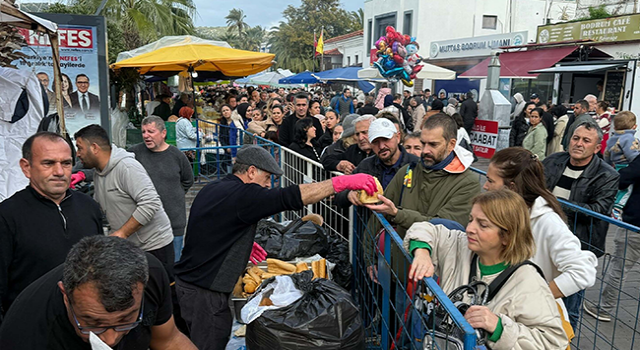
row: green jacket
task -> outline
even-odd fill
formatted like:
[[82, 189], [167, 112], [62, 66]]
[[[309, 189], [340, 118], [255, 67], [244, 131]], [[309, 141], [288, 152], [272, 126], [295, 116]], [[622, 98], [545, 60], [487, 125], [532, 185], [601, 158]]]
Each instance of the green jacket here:
[[538, 125], [530, 127], [523, 141], [522, 147], [530, 151], [534, 154], [537, 155], [540, 161], [544, 160], [546, 155], [547, 141], [547, 136], [548, 134], [545, 128], [541, 121]]

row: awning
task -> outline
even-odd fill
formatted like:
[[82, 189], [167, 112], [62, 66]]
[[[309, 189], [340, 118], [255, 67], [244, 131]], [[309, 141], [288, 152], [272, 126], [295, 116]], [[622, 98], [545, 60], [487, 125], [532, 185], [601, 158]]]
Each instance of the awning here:
[[533, 73], [537, 74], [544, 73], [594, 73], [614, 69], [626, 66], [626, 63], [617, 63], [613, 64], [595, 64], [573, 65], [567, 65], [559, 66], [531, 71], [528, 73]]
[[[540, 69], [549, 68], [563, 59], [579, 48], [573, 45], [568, 47], [561, 47], [548, 49], [513, 52], [507, 52], [500, 54], [501, 71], [500, 78], [536, 78], [538, 74], [529, 72]], [[477, 65], [460, 75], [461, 78], [486, 78], [491, 56]]]

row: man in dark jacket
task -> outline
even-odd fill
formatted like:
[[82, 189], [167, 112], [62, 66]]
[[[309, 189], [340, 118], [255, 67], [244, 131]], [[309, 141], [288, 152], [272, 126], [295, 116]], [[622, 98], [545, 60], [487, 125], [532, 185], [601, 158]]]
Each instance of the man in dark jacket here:
[[334, 103], [330, 106], [341, 114], [339, 115], [345, 115], [350, 114], [355, 112], [353, 103], [353, 99], [351, 96], [351, 89], [345, 88], [343, 92], [342, 96], [336, 96], [337, 98], [331, 102]]
[[[602, 131], [594, 121], [581, 123], [577, 128], [570, 139], [568, 152], [559, 152], [551, 155], [543, 161], [547, 187], [557, 197], [578, 206], [603, 215], [609, 215], [618, 189], [619, 175], [615, 170], [596, 155], [600, 151], [603, 135]], [[565, 211], [570, 221], [570, 227], [575, 230], [574, 233], [581, 241], [583, 249], [592, 251], [598, 257], [604, 255], [606, 234], [608, 229], [608, 223], [585, 215], [576, 214], [576, 211], [565, 207]], [[565, 298], [570, 320], [574, 329], [578, 322], [584, 290]]]
[[585, 100], [580, 100], [575, 103], [573, 108], [574, 112], [572, 117], [571, 115], [565, 129], [565, 134], [563, 135], [562, 144], [564, 149], [568, 151], [570, 140], [577, 126], [585, 122], [592, 121], [593, 117], [589, 113], [589, 103]]
[[[628, 234], [626, 230], [617, 230], [614, 240], [615, 247], [613, 257], [607, 274], [604, 279], [604, 286], [601, 295], [600, 306], [585, 303], [584, 308], [585, 312], [601, 321], [610, 322], [615, 313], [620, 291], [624, 282], [623, 275], [625, 278], [635, 263], [640, 262], [640, 235], [633, 233]], [[620, 170], [620, 176], [619, 189], [626, 189], [630, 186], [634, 186], [632, 192], [623, 211], [622, 218], [624, 222], [636, 226], [640, 226], [640, 157], [636, 157], [626, 168]]]
[[155, 107], [153, 111], [151, 111], [151, 114], [159, 117], [165, 121], [169, 120], [168, 119], [171, 115], [171, 109], [170, 104], [171, 100], [171, 96], [167, 95], [161, 95], [160, 94], [159, 99], [160, 104], [159, 105]]
[[179, 116], [179, 112], [182, 107], [188, 106], [190, 99], [190, 95], [186, 93], [182, 93], [179, 98], [176, 102], [172, 110], [172, 114], [176, 116]]
[[373, 105], [374, 101], [374, 97], [372, 96], [366, 96], [365, 101], [365, 105], [362, 107], [358, 109], [357, 114], [362, 115], [368, 114], [375, 115], [379, 112], [379, 109], [377, 108]]
[[374, 116], [368, 115], [364, 115], [355, 120], [355, 135], [357, 139], [357, 144], [352, 145], [347, 148], [344, 153], [331, 154], [321, 159], [324, 169], [328, 171], [341, 171], [338, 167], [343, 161], [347, 161], [357, 167], [360, 162], [372, 154], [371, 145], [368, 139], [368, 130], [372, 121], [376, 119]]
[[19, 162], [24, 174], [30, 181], [27, 187], [0, 203], [0, 296], [2, 304], [0, 314], [4, 315], [19, 293], [30, 284], [63, 262], [72, 246], [86, 236], [102, 234], [102, 216], [98, 204], [87, 195], [69, 190], [72, 165], [71, 150], [68, 143], [59, 135], [51, 132], [40, 132], [28, 138], [22, 146], [23, 157]]
[[[282, 146], [287, 147], [293, 142], [295, 125], [297, 121], [306, 117], [311, 117], [308, 112], [309, 106], [309, 100], [308, 95], [302, 93], [295, 96], [293, 100], [294, 106], [294, 112], [287, 116], [279, 127], [278, 141]], [[311, 118], [313, 121], [313, 125], [316, 129], [316, 137], [312, 138], [315, 143], [323, 134], [323, 130], [322, 125], [318, 118]]]
[[[406, 109], [401, 105], [402, 99], [402, 95], [398, 94], [394, 94], [392, 105], [399, 110], [399, 114], [398, 118], [402, 118], [402, 122], [404, 123], [405, 132], [411, 132], [414, 127], [412, 118]], [[385, 107], [387, 107], [387, 97], [385, 97]]]
[[[416, 156], [408, 153], [400, 143], [400, 137], [394, 124], [394, 122], [386, 118], [382, 118], [374, 120], [369, 127], [368, 138], [372, 148], [374, 155], [363, 160], [355, 169], [353, 173], [364, 173], [369, 174], [377, 178], [380, 182], [383, 188], [387, 187], [399, 169], [405, 165], [411, 163], [416, 164], [421, 160]], [[341, 207], [347, 207], [351, 204], [362, 206], [362, 203], [358, 199], [358, 193], [355, 191], [345, 191], [336, 195], [336, 204]]]
[[472, 92], [467, 92], [466, 98], [462, 103], [459, 112], [463, 119], [465, 129], [467, 133], [471, 133], [475, 120], [478, 115], [478, 104], [474, 101], [474, 97]]

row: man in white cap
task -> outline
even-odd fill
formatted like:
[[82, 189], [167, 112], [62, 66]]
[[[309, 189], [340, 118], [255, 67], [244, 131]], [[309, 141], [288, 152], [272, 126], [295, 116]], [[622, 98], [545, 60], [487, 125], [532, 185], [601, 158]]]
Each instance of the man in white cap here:
[[[368, 131], [368, 137], [374, 156], [365, 159], [355, 168], [354, 173], [362, 173], [369, 174], [377, 178], [380, 182], [383, 188], [386, 188], [400, 168], [407, 164], [413, 163], [414, 167], [421, 160], [416, 156], [408, 153], [400, 143], [400, 137], [396, 126], [397, 120], [391, 120], [391, 117], [375, 119], [370, 125]], [[336, 204], [342, 207], [346, 207], [352, 204], [360, 206], [362, 205], [358, 199], [358, 195], [356, 191], [345, 191], [336, 195]]]
[[257, 223], [263, 218], [288, 210], [300, 210], [336, 193], [347, 190], [364, 190], [370, 195], [376, 192], [376, 183], [372, 176], [364, 174], [338, 176], [326, 181], [271, 189], [271, 175], [280, 176], [283, 172], [268, 151], [256, 145], [250, 145], [239, 150], [231, 175], [206, 185], [197, 195], [191, 208], [182, 257], [175, 267], [177, 293], [183, 317], [188, 325], [191, 339], [199, 349], [225, 349], [231, 332], [233, 318], [229, 308], [228, 299], [236, 283], [246, 267], [253, 249], [260, 249], [254, 242]]

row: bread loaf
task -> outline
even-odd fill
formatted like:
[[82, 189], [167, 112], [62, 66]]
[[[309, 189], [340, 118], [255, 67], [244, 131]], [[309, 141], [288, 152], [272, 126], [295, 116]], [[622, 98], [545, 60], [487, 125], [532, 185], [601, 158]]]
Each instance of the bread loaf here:
[[361, 203], [366, 204], [375, 204], [380, 202], [378, 195], [380, 195], [384, 193], [384, 191], [381, 184], [378, 179], [374, 177], [377, 187], [377, 188], [376, 192], [372, 195], [371, 196], [367, 194], [365, 190], [359, 190], [358, 193], [358, 198]]

